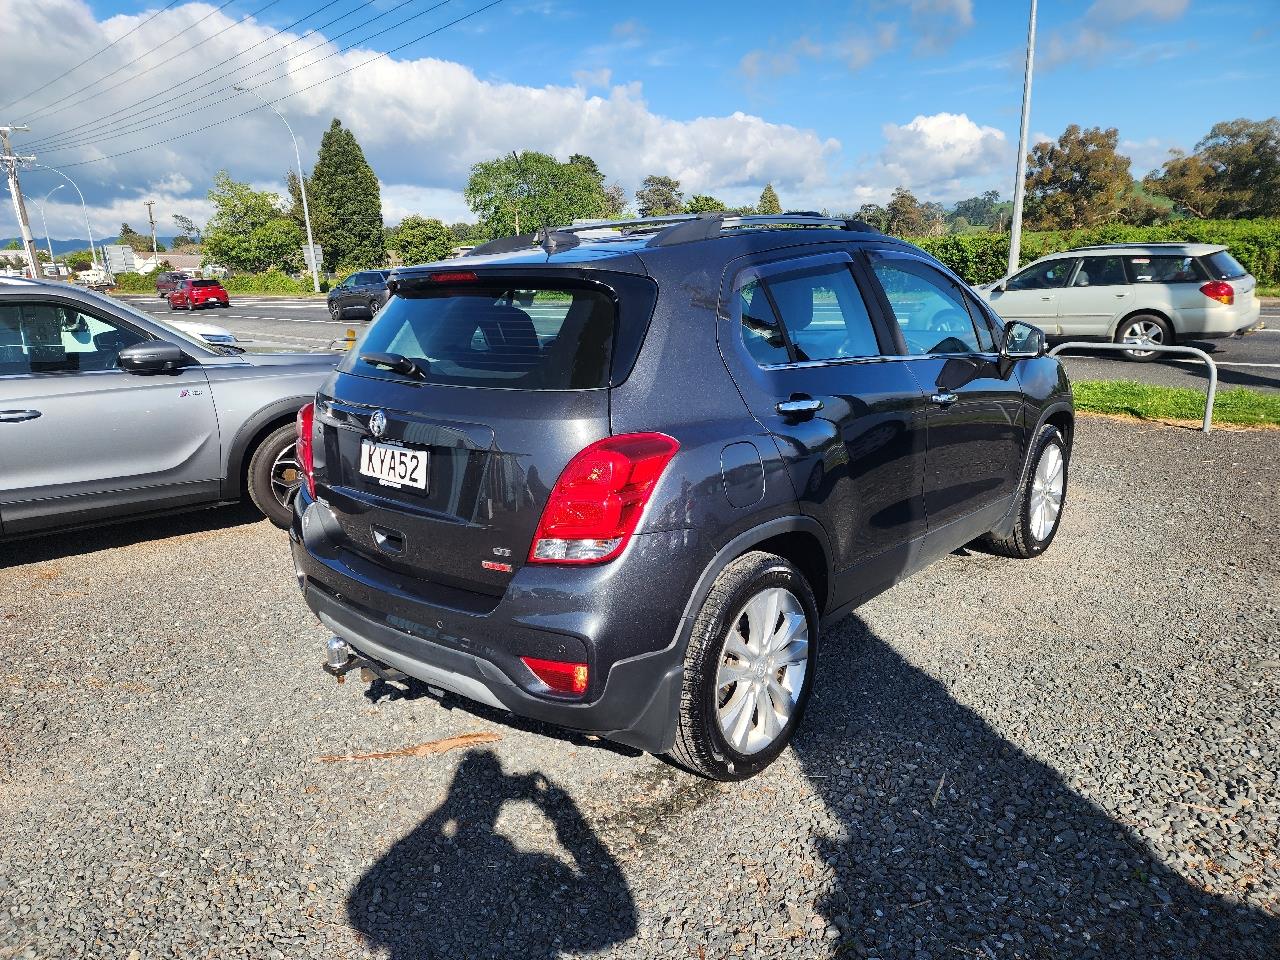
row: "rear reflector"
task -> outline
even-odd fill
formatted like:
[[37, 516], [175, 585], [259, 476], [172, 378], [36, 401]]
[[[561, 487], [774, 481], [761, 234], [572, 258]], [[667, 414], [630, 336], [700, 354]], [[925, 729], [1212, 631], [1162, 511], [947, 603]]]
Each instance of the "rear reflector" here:
[[473, 282], [477, 281], [477, 275], [471, 271], [455, 271], [430, 274], [429, 279], [434, 282], [446, 283]]
[[314, 497], [315, 491], [313, 438], [314, 416], [314, 403], [308, 403], [299, 409], [296, 421], [296, 453], [298, 464], [302, 471], [309, 495]]
[[1220, 280], [1206, 283], [1199, 288], [1202, 293], [1211, 299], [1227, 305], [1233, 305], [1235, 292], [1233, 287], [1228, 283]]
[[550, 493], [531, 546], [528, 561], [540, 563], [587, 564], [606, 562], [621, 553], [635, 528], [657, 482], [680, 446], [676, 440], [659, 432], [618, 435], [594, 443], [580, 451], [564, 469]]
[[586, 663], [561, 662], [529, 657], [520, 658], [539, 680], [557, 692], [581, 695], [586, 692], [588, 683], [588, 668]]

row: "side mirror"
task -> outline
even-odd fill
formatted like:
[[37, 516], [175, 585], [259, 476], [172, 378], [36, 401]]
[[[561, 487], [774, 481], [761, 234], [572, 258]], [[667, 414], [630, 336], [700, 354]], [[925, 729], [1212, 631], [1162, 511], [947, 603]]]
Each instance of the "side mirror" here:
[[1044, 332], [1039, 328], [1021, 321], [1011, 321], [1006, 326], [1000, 352], [1003, 357], [1017, 359], [1042, 357], [1046, 352], [1046, 338]]
[[117, 355], [117, 361], [120, 368], [127, 372], [141, 374], [173, 372], [187, 365], [190, 359], [177, 345], [162, 341], [147, 341], [123, 348]]
[[997, 292], [1005, 292], [1007, 289], [1007, 279], [1001, 279], [994, 285], [993, 290]]

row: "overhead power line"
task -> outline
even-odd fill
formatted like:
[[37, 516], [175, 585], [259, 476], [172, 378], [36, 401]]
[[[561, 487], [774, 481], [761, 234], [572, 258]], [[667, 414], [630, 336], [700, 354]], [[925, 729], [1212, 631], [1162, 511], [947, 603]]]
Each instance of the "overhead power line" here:
[[[115, 129], [110, 133], [100, 136], [95, 133], [87, 139], [73, 136], [69, 141], [48, 143], [42, 148], [47, 152], [61, 152], [124, 137], [165, 124], [166, 118], [178, 114], [189, 114], [202, 111], [237, 98], [241, 94], [235, 93], [207, 103], [201, 103], [224, 92], [246, 85], [247, 81], [273, 71], [333, 41], [326, 39], [312, 47], [288, 58], [279, 64], [271, 64], [233, 83], [222, 86], [194, 100], [176, 105], [152, 115], [150, 123], [141, 123], [144, 117]], [[454, 0], [441, 0], [433, 5], [371, 34], [362, 37], [313, 61], [302, 65], [297, 69], [310, 69], [329, 59], [343, 54], [373, 39], [396, 30], [411, 22], [437, 10]], [[336, 35], [342, 37], [417, 1], [413, 0], [401, 0], [395, 6], [362, 24]], [[248, 89], [255, 90], [265, 87], [292, 74], [296, 71], [291, 68]]]
[[[353, 66], [294, 91], [267, 103], [277, 104], [302, 94], [323, 84], [351, 73], [380, 59], [391, 56], [396, 53], [505, 2], [505, 0], [490, 0], [490, 2], [441, 26], [422, 34]], [[62, 168], [76, 167], [116, 159], [149, 149], [205, 131], [251, 114], [262, 108], [261, 104], [250, 109], [152, 143], [115, 154], [71, 163], [61, 164]]]
[[[97, 84], [128, 68], [217, 14], [236, 0], [225, 0], [222, 4], [205, 16], [139, 56], [109, 72], [91, 83], [67, 95], [65, 103], [60, 107], [50, 110], [56, 101], [35, 113], [28, 116], [27, 121], [46, 119], [96, 99], [182, 56], [186, 56], [205, 43], [242, 24], [281, 0], [270, 0], [260, 8], [187, 48], [177, 52], [156, 64], [102, 89], [97, 89]], [[88, 96], [77, 102], [72, 99], [86, 90], [93, 90]]]
[[[144, 115], [154, 110], [159, 99], [177, 89], [187, 87], [180, 100], [234, 73], [234, 70], [190, 89], [190, 86], [196, 79], [248, 54], [297, 26], [309, 18], [342, 0], [330, 0], [324, 6], [306, 14], [247, 48], [208, 67], [196, 74], [102, 116], [87, 124], [74, 125], [52, 134], [46, 134], [34, 141], [27, 141], [26, 146], [39, 150], [69, 138], [77, 138], [105, 128], [136, 121], [137, 117], [130, 119], [126, 114], [139, 107], [146, 107], [139, 114]], [[291, 45], [353, 14], [377, 1], [363, 0], [356, 7], [316, 27], [308, 30], [276, 51], [277, 53]], [[166, 100], [162, 105], [173, 106], [172, 102]]]
[[166, 5], [155, 12], [131, 29], [92, 54], [66, 70], [51, 81], [40, 84], [25, 94], [0, 107], [0, 111], [6, 111], [13, 106], [29, 98], [37, 93], [48, 89], [60, 81], [136, 32], [166, 11], [185, 0], [171, 0]]

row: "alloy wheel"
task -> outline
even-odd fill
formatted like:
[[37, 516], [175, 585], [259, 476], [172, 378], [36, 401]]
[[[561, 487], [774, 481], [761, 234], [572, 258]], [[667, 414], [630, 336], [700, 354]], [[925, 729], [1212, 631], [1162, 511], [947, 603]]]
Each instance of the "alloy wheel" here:
[[1037, 541], [1043, 542], [1052, 534], [1060, 514], [1065, 486], [1065, 464], [1060, 446], [1056, 443], [1049, 443], [1042, 453], [1032, 480], [1028, 509], [1031, 532]]
[[271, 490], [277, 501], [284, 505], [290, 505], [301, 483], [302, 477], [300, 467], [297, 461], [295, 444], [290, 444], [281, 450], [273, 462], [270, 473]]
[[[1131, 344], [1137, 347], [1148, 346], [1163, 346], [1164, 332], [1160, 325], [1152, 321], [1146, 320], [1136, 320], [1125, 329], [1120, 341], [1127, 345]], [[1154, 351], [1135, 349], [1127, 352], [1136, 357], [1144, 357], [1151, 356]]]
[[809, 654], [809, 624], [804, 608], [797, 597], [783, 587], [768, 587], [754, 595], [731, 621], [716, 675], [715, 700], [717, 724], [727, 743], [742, 756], [757, 753], [774, 743], [790, 721], [803, 689]]

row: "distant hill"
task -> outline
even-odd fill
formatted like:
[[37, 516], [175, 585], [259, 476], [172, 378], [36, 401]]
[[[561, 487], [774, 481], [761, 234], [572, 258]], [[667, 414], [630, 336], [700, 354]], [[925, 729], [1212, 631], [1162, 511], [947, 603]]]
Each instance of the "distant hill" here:
[[[88, 239], [73, 238], [65, 240], [53, 239], [51, 241], [55, 256], [60, 256], [64, 254], [80, 250], [86, 250], [90, 247]], [[99, 238], [95, 236], [94, 243], [99, 246], [118, 243], [118, 237]], [[0, 238], [0, 251], [15, 242], [20, 242], [20, 238], [12, 237]], [[167, 247], [171, 245], [174, 236], [158, 236], [158, 241]], [[41, 249], [47, 249], [43, 236], [35, 236], [37, 246]]]

